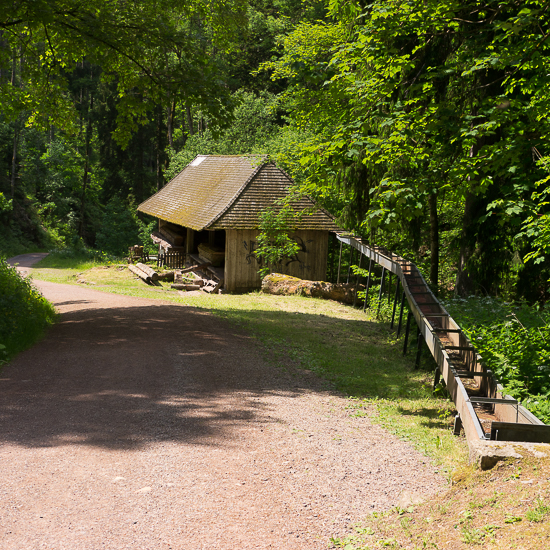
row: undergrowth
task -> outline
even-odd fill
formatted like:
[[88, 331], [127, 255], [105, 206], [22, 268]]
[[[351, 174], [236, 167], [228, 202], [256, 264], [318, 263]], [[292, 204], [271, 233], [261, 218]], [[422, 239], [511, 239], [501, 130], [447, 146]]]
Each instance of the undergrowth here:
[[550, 423], [550, 311], [523, 304], [516, 304], [489, 297], [468, 297], [445, 301], [445, 306], [467, 335], [472, 343], [481, 355], [487, 367], [493, 371], [507, 393], [518, 400], [545, 423]]
[[54, 308], [33, 286], [29, 278], [22, 278], [15, 269], [9, 266], [4, 259], [0, 257], [0, 365], [12, 357], [18, 352], [33, 344], [53, 321], [55, 316]]

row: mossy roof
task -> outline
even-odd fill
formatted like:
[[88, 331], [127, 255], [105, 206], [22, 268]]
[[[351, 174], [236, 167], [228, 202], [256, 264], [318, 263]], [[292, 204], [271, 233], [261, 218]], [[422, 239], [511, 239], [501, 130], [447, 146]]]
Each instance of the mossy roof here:
[[[189, 165], [157, 193], [138, 206], [139, 211], [178, 225], [196, 230], [213, 229], [254, 229], [258, 227], [259, 213], [269, 207], [277, 207], [276, 200], [286, 197], [293, 182], [290, 177], [272, 163], [266, 162], [264, 157], [238, 156], [199, 155]], [[338, 230], [333, 217], [327, 212], [316, 207], [312, 200], [307, 197], [303, 197], [292, 203], [294, 210], [308, 213], [296, 220], [296, 229]]]

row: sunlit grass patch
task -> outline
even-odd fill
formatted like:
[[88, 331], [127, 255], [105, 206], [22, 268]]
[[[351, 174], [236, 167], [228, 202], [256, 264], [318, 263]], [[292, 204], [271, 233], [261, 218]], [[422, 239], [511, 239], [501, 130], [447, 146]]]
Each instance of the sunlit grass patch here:
[[429, 548], [442, 550], [448, 548], [463, 550], [474, 547], [489, 550], [511, 549], [542, 550], [550, 547], [550, 489], [547, 481], [550, 474], [550, 460], [530, 457], [520, 462], [513, 460], [501, 463], [493, 470], [484, 472], [465, 466], [451, 475], [452, 485], [448, 490], [419, 505], [410, 506], [405, 509], [397, 507], [386, 513], [373, 513], [357, 526], [353, 534], [345, 537], [332, 539], [333, 547], [354, 550], [391, 548], [416, 550]]

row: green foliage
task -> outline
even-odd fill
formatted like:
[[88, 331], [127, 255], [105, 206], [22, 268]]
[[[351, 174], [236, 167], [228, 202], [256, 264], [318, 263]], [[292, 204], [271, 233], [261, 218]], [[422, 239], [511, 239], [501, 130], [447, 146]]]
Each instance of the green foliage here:
[[152, 242], [150, 235], [154, 232], [157, 227], [158, 223], [156, 220], [153, 220], [148, 223], [145, 221], [137, 219], [138, 229], [138, 243], [141, 244], [148, 253], [156, 253], [158, 250], [158, 246]]
[[188, 137], [184, 148], [180, 152], [170, 151], [170, 166], [166, 173], [167, 179], [171, 179], [187, 166], [196, 155], [214, 154], [225, 155], [260, 154], [268, 153], [271, 149], [266, 145], [280, 132], [277, 124], [279, 106], [277, 98], [272, 94], [267, 93], [257, 94], [249, 92], [240, 91], [233, 94], [233, 99], [236, 104], [233, 121], [223, 132], [217, 136], [209, 129]]
[[258, 247], [255, 251], [256, 256], [261, 259], [261, 266], [258, 272], [263, 278], [268, 274], [281, 269], [282, 264], [284, 260], [296, 256], [300, 249], [299, 244], [288, 235], [293, 229], [296, 222], [296, 214], [289, 206], [285, 206], [277, 210], [273, 209], [267, 209], [259, 214], [260, 221], [259, 223], [260, 233], [257, 238]]
[[550, 423], [550, 312], [523, 304], [517, 305], [489, 297], [482, 298], [470, 297], [450, 300], [444, 304], [467, 335], [482, 357], [488, 368], [492, 370], [504, 387], [506, 393], [522, 401], [525, 406], [546, 423]]
[[[116, 256], [122, 256], [128, 252], [128, 247], [138, 243], [140, 238], [140, 229], [135, 212], [135, 208], [129, 206], [119, 197], [115, 196], [107, 203], [103, 217], [101, 228], [96, 237], [96, 245], [99, 249]], [[141, 228], [141, 233], [143, 236], [143, 228]]]
[[116, 83], [118, 122], [115, 137], [121, 143], [128, 143], [131, 133], [138, 128], [144, 116], [155, 108], [156, 103], [168, 93], [192, 98], [221, 121], [229, 115], [225, 103], [228, 94], [216, 75], [216, 59], [209, 50], [212, 45], [222, 51], [229, 48], [234, 34], [243, 21], [244, 2], [195, 1], [182, 3], [171, 0], [124, 3], [123, 10], [116, 0], [91, 0], [85, 4], [72, 0], [61, 0], [16, 4], [2, 0], [0, 25], [5, 45], [0, 54], [0, 65], [9, 67], [16, 52], [25, 58], [25, 70], [15, 82], [3, 78], [0, 88], [0, 103], [4, 112], [14, 117], [24, 110], [30, 113], [29, 124], [39, 124], [47, 128], [54, 121], [64, 129], [75, 128], [74, 108], [67, 92], [67, 76], [84, 59], [101, 67], [103, 81]]
[[[548, 13], [542, 0], [531, 0], [525, 3], [487, 1], [459, 3], [439, 0], [408, 2], [380, 0], [368, 5], [338, 0], [330, 3], [330, 15], [338, 22], [300, 25], [284, 39], [282, 57], [264, 66], [273, 70], [273, 78], [290, 80], [287, 104], [297, 125], [313, 130], [313, 139], [302, 144], [295, 154], [307, 173], [305, 189], [338, 207], [341, 224], [375, 240], [375, 232], [402, 233], [414, 244], [421, 228], [426, 247], [438, 247], [439, 211], [444, 200], [457, 204], [461, 217], [458, 244], [461, 256], [459, 270], [469, 275], [461, 278], [461, 289], [468, 287], [495, 289], [516, 251], [502, 255], [502, 242], [511, 243], [519, 224], [529, 215], [525, 208], [507, 208], [508, 201], [519, 202], [528, 198], [542, 173], [533, 160], [532, 146], [545, 143], [549, 128], [546, 114], [549, 101]], [[437, 254], [429, 259], [437, 267]]]
[[0, 257], [0, 364], [6, 359], [13, 357], [16, 353], [30, 346], [54, 320], [55, 312], [53, 307], [32, 285], [29, 279], [20, 277], [16, 270], [8, 265], [3, 257]]
[[7, 199], [4, 195], [4, 193], [0, 193], [0, 216], [11, 211], [13, 207], [13, 202], [11, 199]]
[[[536, 183], [538, 191], [532, 192], [531, 214], [524, 222], [522, 228], [522, 232], [518, 234], [518, 238], [525, 237], [531, 242], [532, 250], [526, 254], [524, 260], [536, 264], [550, 263], [550, 175]], [[550, 174], [550, 157], [540, 158], [540, 163], [546, 172]], [[518, 208], [525, 205], [514, 205]]]
[[111, 260], [110, 256], [120, 257], [128, 254], [128, 247], [140, 243], [148, 253], [156, 252], [157, 248], [151, 240], [150, 236], [157, 226], [157, 220], [147, 221], [140, 220], [137, 216], [134, 203], [127, 203], [119, 197], [115, 196], [108, 202], [104, 211], [101, 227], [97, 234], [96, 244], [98, 251], [86, 248], [80, 240], [80, 246], [69, 248], [68, 253], [76, 252], [78, 256], [84, 250], [89, 258], [99, 261], [105, 252]]
[[38, 213], [46, 226], [51, 227], [55, 226], [61, 235], [66, 238], [76, 233], [78, 224], [78, 192], [81, 188], [83, 163], [77, 152], [73, 150], [62, 140], [56, 140], [46, 145], [46, 150], [39, 160], [40, 172], [39, 179], [36, 183], [36, 193]]
[[545, 502], [543, 498], [539, 497], [535, 502], [533, 508], [529, 509], [526, 514], [526, 518], [528, 521], [536, 523], [541, 522], [547, 517], [550, 512], [550, 506]]

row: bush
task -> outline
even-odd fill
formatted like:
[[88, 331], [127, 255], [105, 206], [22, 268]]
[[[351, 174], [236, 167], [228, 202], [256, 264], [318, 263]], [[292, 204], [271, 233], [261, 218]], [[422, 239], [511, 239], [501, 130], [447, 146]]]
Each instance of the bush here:
[[107, 202], [100, 231], [96, 235], [96, 246], [100, 249], [110, 254], [117, 256], [122, 256], [127, 255], [129, 246], [137, 244], [139, 239], [139, 227], [137, 218], [128, 205], [120, 197], [116, 196]]
[[504, 387], [506, 393], [519, 400], [545, 423], [550, 423], [550, 312], [531, 306], [506, 302], [490, 297], [468, 297], [449, 300], [444, 305], [459, 324], [483, 358], [488, 368], [492, 370]]
[[54, 321], [55, 311], [53, 307], [32, 285], [29, 278], [22, 278], [15, 269], [9, 266], [4, 258], [0, 257], [0, 358], [3, 362], [34, 343], [48, 326]]

